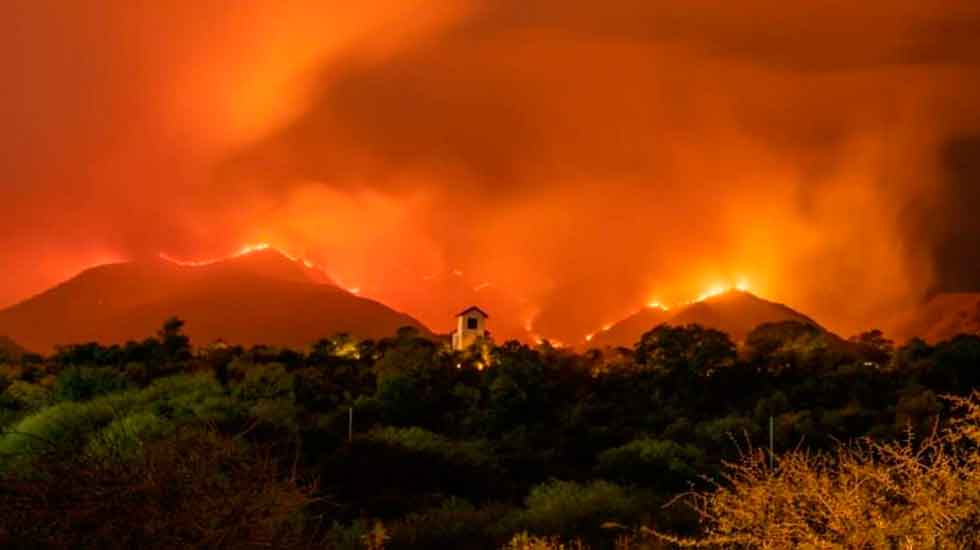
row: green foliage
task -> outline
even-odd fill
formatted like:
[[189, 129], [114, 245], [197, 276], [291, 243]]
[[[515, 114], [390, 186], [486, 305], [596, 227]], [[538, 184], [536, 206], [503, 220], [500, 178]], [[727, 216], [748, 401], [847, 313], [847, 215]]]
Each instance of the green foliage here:
[[493, 452], [485, 441], [454, 441], [418, 427], [406, 428], [387, 427], [373, 430], [366, 435], [364, 439], [377, 443], [400, 448], [408, 451], [433, 456], [450, 463], [463, 463], [473, 465], [487, 465], [493, 462]]
[[402, 548], [443, 548], [448, 549], [472, 547], [475, 541], [501, 539], [499, 527], [506, 514], [512, 510], [505, 506], [493, 504], [478, 508], [465, 500], [454, 497], [447, 498], [438, 506], [411, 513], [397, 522], [389, 523], [388, 528], [391, 537], [387, 547], [391, 550]]
[[177, 428], [174, 423], [149, 411], [141, 411], [128, 415], [119, 417], [110, 422], [107, 426], [91, 437], [87, 445], [87, 453], [99, 458], [117, 460], [130, 460], [140, 456], [145, 442], [157, 440], [173, 433]]
[[164, 358], [171, 361], [179, 361], [188, 359], [191, 355], [190, 340], [182, 331], [185, 323], [176, 317], [173, 317], [165, 321], [157, 335], [161, 344], [161, 350]]
[[736, 356], [736, 346], [727, 335], [719, 331], [695, 325], [684, 327], [661, 325], [644, 334], [636, 347], [636, 359], [639, 363], [661, 368], [669, 372], [681, 371], [706, 374], [714, 369], [725, 367], [733, 363]]
[[25, 418], [12, 426], [10, 430], [0, 435], [0, 456], [9, 457], [6, 461], [21, 465], [32, 456], [82, 446], [85, 440], [97, 433], [111, 422], [118, 414], [131, 408], [137, 401], [137, 394], [133, 392], [124, 392], [106, 396], [87, 402], [63, 402], [46, 408]]
[[159, 549], [188, 548], [234, 549], [245, 548], [310, 548], [310, 542], [302, 512], [312, 501], [311, 488], [289, 477], [285, 466], [265, 449], [252, 447], [239, 440], [207, 430], [191, 429], [146, 444], [144, 456], [120, 462], [105, 460], [102, 456], [58, 455], [42, 456], [27, 480], [0, 474], [0, 509], [5, 510], [0, 522], [5, 548], [101, 548], [110, 547]]
[[836, 364], [843, 358], [837, 349], [840, 344], [835, 344], [825, 331], [814, 325], [797, 321], [785, 321], [763, 324], [755, 329], [746, 337], [745, 346], [750, 361], [772, 369], [793, 368], [817, 368]]
[[144, 390], [129, 390], [101, 396], [85, 402], [65, 401], [43, 409], [21, 420], [0, 436], [0, 456], [13, 456], [16, 464], [40, 453], [88, 448], [108, 452], [117, 441], [124, 448], [122, 441], [128, 438], [166, 433], [170, 431], [159, 426], [149, 417], [166, 417], [178, 422], [214, 422], [228, 419], [230, 404], [223, 398], [220, 386], [211, 379], [199, 375], [163, 378]]
[[255, 364], [236, 359], [229, 367], [233, 376], [242, 380], [235, 387], [236, 394], [246, 400], [252, 400], [286, 398], [292, 398], [293, 382], [293, 375], [287, 371], [283, 365], [277, 363], [263, 364]]
[[516, 516], [515, 523], [532, 532], [543, 534], [566, 534], [598, 531], [604, 523], [613, 522], [628, 524], [639, 520], [643, 515], [640, 502], [619, 485], [605, 481], [593, 481], [585, 484], [569, 481], [552, 480], [533, 488], [525, 501], [526, 508]]
[[372, 522], [362, 519], [358, 519], [351, 522], [348, 526], [335, 521], [325, 537], [325, 541], [331, 550], [364, 550], [365, 546], [365, 541], [369, 536], [374, 527]]
[[52, 397], [56, 402], [65, 401], [82, 401], [91, 399], [97, 396], [125, 389], [129, 384], [126, 376], [110, 368], [100, 367], [70, 367], [58, 374]]
[[750, 438], [763, 430], [749, 418], [733, 415], [723, 417], [700, 423], [695, 428], [696, 436], [701, 445], [716, 448], [731, 444], [736, 440], [743, 440], [746, 436]]
[[909, 430], [919, 434], [926, 434], [931, 432], [932, 426], [942, 408], [940, 400], [933, 391], [920, 389], [920, 391], [910, 392], [900, 396], [895, 413], [895, 426], [898, 433]]
[[32, 411], [40, 409], [49, 404], [51, 397], [51, 392], [45, 387], [20, 380], [15, 380], [9, 384], [0, 397], [4, 406], [16, 409]]
[[[201, 485], [259, 518], [261, 505], [283, 525], [307, 523], [307, 533], [328, 547], [446, 548], [499, 547], [520, 530], [562, 541], [578, 539], [609, 549], [615, 535], [599, 527], [606, 522], [650, 525], [692, 534], [695, 517], [662, 510], [661, 505], [696, 479], [698, 488], [740, 450], [768, 445], [768, 419], [774, 416], [777, 451], [798, 446], [815, 452], [870, 433], [884, 441], [902, 436], [909, 425], [916, 434], [928, 433], [935, 422], [944, 422], [942, 394], [964, 394], [980, 381], [978, 337], [959, 337], [933, 347], [917, 340], [893, 350], [884, 335], [872, 331], [847, 343], [808, 324], [786, 323], [758, 328], [738, 354], [726, 335], [695, 326], [653, 328], [634, 349], [579, 354], [547, 345], [532, 347], [513, 341], [460, 355], [410, 329], [374, 342], [339, 337], [317, 342], [307, 353], [278, 347], [221, 347], [191, 355], [179, 322], [171, 322], [154, 338], [119, 346], [88, 344], [64, 347], [51, 359], [0, 368], [0, 478], [53, 480], [51, 476], [100, 474], [76, 488], [38, 484], [102, 511], [91, 495], [114, 494], [116, 475], [143, 500], [124, 504], [136, 508], [158, 497], [139, 492], [166, 478], [178, 488], [175, 499], [199, 498], [210, 507], [220, 505], [180, 476], [202, 475]], [[241, 476], [279, 461], [289, 466], [267, 488], [278, 492], [281, 480], [317, 479], [321, 501], [289, 518], [277, 514], [279, 504], [256, 486], [254, 494], [221, 484], [248, 484]], [[147, 516], [164, 531], [192, 516], [156, 511]], [[174, 456], [171, 440], [203, 450], [197, 457]], [[94, 523], [62, 531], [98, 538], [101, 527]], [[354, 408], [354, 441], [347, 442], [348, 408]], [[338, 521], [326, 542], [320, 520]], [[163, 466], [150, 465], [158, 448], [168, 456]], [[207, 442], [184, 437], [207, 426]], [[82, 474], [56, 468], [56, 458], [79, 468]], [[527, 507], [516, 510], [509, 504], [525, 498]], [[236, 523], [220, 510], [215, 521]], [[157, 475], [151, 483], [132, 472]]]
[[419, 380], [410, 374], [394, 373], [382, 377], [379, 381], [377, 393], [377, 398], [383, 407], [385, 421], [390, 424], [401, 425], [413, 425], [422, 415], [427, 407], [426, 403], [419, 399]]
[[672, 441], [641, 438], [622, 446], [604, 451], [599, 456], [598, 470], [601, 475], [624, 483], [635, 483], [667, 490], [679, 490], [691, 483], [703, 467], [704, 455], [700, 450], [691, 445], [681, 445]]

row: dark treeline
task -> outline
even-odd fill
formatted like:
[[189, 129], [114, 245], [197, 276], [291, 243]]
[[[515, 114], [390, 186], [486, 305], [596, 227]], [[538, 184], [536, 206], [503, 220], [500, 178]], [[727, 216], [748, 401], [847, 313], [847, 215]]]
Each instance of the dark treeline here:
[[654, 328], [633, 347], [578, 353], [549, 345], [483, 344], [459, 353], [408, 328], [386, 339], [358, 341], [342, 335], [315, 343], [305, 350], [215, 345], [194, 349], [177, 320], [168, 321], [155, 337], [121, 346], [70, 345], [47, 357], [29, 355], [0, 364], [0, 544], [9, 547], [131, 547], [245, 547], [254, 546], [341, 548], [499, 548], [520, 532], [578, 538], [599, 547], [612, 545], [618, 527], [644, 526], [684, 535], [697, 534], [699, 518], [683, 505], [662, 506], [680, 492], [705, 489], [722, 467], [748, 448], [769, 446], [771, 421], [775, 451], [832, 449], [840, 441], [866, 436], [885, 442], [928, 433], [946, 417], [944, 395], [968, 395], [980, 383], [980, 337], [966, 334], [933, 346], [916, 339], [897, 348], [875, 330], [845, 342], [812, 326], [791, 322], [762, 325], [738, 347], [723, 333], [697, 326]]

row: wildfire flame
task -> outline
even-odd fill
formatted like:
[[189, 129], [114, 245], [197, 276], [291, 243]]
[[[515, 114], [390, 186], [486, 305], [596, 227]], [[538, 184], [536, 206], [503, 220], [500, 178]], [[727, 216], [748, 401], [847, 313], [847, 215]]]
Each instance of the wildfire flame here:
[[724, 293], [730, 289], [720, 285], [717, 285], [710, 288], [704, 292], [699, 295], [693, 302], [701, 302], [713, 297], [720, 295]]
[[[746, 279], [739, 279], [734, 285], [716, 284], [710, 287], [699, 295], [693, 300], [686, 302], [688, 305], [704, 301], [713, 297], [735, 290], [748, 293], [750, 286]], [[612, 328], [613, 324], [604, 324], [598, 331], [584, 335], [585, 342], [591, 342], [597, 334], [608, 331]], [[664, 304], [658, 300], [653, 300], [646, 304], [646, 308], [668, 311], [672, 308]]]
[[743, 279], [740, 279], [733, 285], [716, 284], [698, 296], [692, 303], [701, 302], [716, 296], [735, 290], [743, 292], [748, 292], [750, 286], [747, 280]]
[[[294, 255], [282, 249], [265, 242], [253, 244], [248, 244], [243, 246], [235, 252], [223, 257], [194, 260], [179, 259], [162, 252], [157, 255], [163, 260], [182, 267], [203, 267], [246, 256], [258, 252], [269, 250], [273, 250], [291, 261], [302, 265], [307, 269], [319, 272], [331, 280], [339, 282], [338, 278], [332, 274], [323, 266], [311, 260]], [[358, 286], [345, 289], [353, 294], [358, 294], [362, 291]]]

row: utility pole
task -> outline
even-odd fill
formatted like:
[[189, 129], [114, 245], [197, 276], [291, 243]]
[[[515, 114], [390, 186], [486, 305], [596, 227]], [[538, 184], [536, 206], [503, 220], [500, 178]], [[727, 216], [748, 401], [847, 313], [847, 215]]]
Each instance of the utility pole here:
[[350, 443], [352, 442], [353, 426], [353, 407], [350, 407], [349, 410], [348, 436], [348, 442]]
[[774, 470], [774, 418], [771, 414], [769, 421], [769, 432], [770, 462], [770, 471]]

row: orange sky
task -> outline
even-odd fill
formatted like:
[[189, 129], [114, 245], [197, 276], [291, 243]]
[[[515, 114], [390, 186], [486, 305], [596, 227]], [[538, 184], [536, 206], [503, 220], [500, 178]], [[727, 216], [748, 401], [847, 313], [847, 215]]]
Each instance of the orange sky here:
[[711, 286], [745, 280], [761, 295], [791, 304], [845, 335], [875, 324], [932, 290], [980, 290], [977, 217], [980, 149], [980, 5], [972, 1], [807, 2], [585, 2], [576, 0], [368, 2], [270, 1], [204, 2], [17, 0], [0, 4], [0, 65], [7, 91], [0, 105], [0, 216], [6, 229], [0, 234], [0, 305], [10, 304], [96, 263], [167, 253], [180, 258], [213, 257], [262, 241], [325, 265], [337, 280], [445, 330], [451, 313], [473, 300], [485, 305], [503, 335], [521, 333], [526, 322], [540, 333], [572, 341], [654, 299], [668, 303], [690, 299]]

